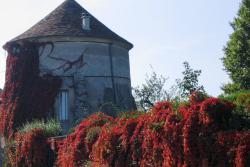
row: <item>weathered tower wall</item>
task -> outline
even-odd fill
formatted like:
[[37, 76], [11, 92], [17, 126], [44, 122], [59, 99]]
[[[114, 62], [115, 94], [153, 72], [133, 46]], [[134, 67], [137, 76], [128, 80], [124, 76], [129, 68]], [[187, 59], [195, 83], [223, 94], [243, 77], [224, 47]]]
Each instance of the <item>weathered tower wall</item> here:
[[[91, 42], [83, 41], [74, 42], [70, 41], [54, 41], [39, 49], [40, 65], [39, 63], [40, 71], [40, 75], [51, 74], [55, 76], [59, 76], [62, 80], [62, 85], [61, 90], [69, 90], [69, 102], [70, 112], [69, 116], [70, 124], [71, 125], [86, 117], [94, 112], [103, 111], [110, 115], [116, 115], [115, 111], [111, 109], [110, 104], [112, 103], [120, 109], [126, 111], [133, 109], [133, 100], [131, 94], [131, 82], [130, 77], [129, 56], [128, 49], [120, 45], [113, 43], [107, 43], [92, 41]], [[56, 101], [55, 107], [58, 112], [58, 105]]]

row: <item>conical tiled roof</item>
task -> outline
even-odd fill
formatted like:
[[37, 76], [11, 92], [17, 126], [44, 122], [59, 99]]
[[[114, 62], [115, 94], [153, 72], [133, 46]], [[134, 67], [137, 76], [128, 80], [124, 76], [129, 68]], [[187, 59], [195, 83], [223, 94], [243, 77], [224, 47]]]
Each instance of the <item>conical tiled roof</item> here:
[[[116, 40], [122, 42], [126, 44], [132, 49], [133, 45], [112, 31], [99, 21], [93, 16], [74, 0], [66, 0], [58, 7], [43, 19], [24, 33], [10, 41], [11, 42], [19, 40], [37, 37], [56, 36], [66, 36], [81, 37], [100, 38], [105, 39]], [[82, 13], [88, 13], [91, 17], [90, 26], [92, 30], [83, 30], [82, 27], [82, 18], [81, 20]]]

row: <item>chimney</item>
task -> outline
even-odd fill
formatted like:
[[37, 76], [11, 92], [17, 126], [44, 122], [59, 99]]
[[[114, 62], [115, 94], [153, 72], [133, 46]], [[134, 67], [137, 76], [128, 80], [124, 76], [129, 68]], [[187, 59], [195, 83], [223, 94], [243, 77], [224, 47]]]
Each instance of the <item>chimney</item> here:
[[83, 12], [82, 15], [81, 19], [82, 17], [82, 26], [83, 30], [90, 30], [90, 19], [91, 17], [87, 12]]

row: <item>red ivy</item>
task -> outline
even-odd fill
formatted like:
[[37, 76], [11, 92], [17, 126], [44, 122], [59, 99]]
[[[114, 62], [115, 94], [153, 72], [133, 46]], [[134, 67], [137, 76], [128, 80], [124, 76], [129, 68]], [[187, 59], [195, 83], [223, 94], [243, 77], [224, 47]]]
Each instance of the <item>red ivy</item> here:
[[[61, 82], [60, 78], [49, 75], [43, 76], [39, 76], [39, 58], [38, 49], [43, 44], [35, 43], [25, 42], [21, 44], [13, 44], [7, 47], [8, 53], [6, 69], [6, 78], [5, 85], [2, 96], [1, 114], [0, 123], [0, 133], [7, 138], [13, 137], [17, 127], [18, 127], [25, 123], [34, 119], [40, 119], [46, 117], [53, 107], [54, 101], [57, 94], [60, 88]], [[18, 48], [20, 52], [13, 52], [14, 48]]]
[[[65, 140], [63, 145], [59, 149], [59, 155], [57, 163], [60, 166], [80, 166], [90, 161], [90, 166], [111, 166], [115, 167], [138, 166], [143, 167], [150, 166], [161, 167], [159, 166], [167, 167], [171, 166], [176, 167], [201, 166], [247, 166], [249, 159], [250, 133], [247, 131], [239, 132], [235, 131], [229, 132], [223, 132], [219, 122], [209, 112], [221, 115], [221, 111], [224, 115], [226, 111], [231, 112], [233, 104], [213, 98], [202, 101], [193, 105], [199, 105], [199, 110], [195, 110], [192, 105], [187, 105], [183, 110], [188, 113], [182, 120], [173, 112], [172, 105], [168, 102], [162, 102], [158, 103], [152, 108], [150, 112], [141, 115], [137, 118], [118, 118], [114, 120], [107, 121], [107, 123], [103, 124], [96, 140], [90, 146], [86, 141], [86, 135], [82, 135], [79, 138], [75, 137], [83, 133], [86, 134], [91, 130], [90, 123], [81, 133], [77, 130]], [[94, 115], [82, 122], [84, 125], [96, 116], [98, 121], [101, 119], [108, 120], [102, 116]], [[86, 155], [87, 146], [92, 149]], [[74, 147], [78, 142], [78, 147]]]
[[98, 113], [96, 114], [91, 116], [87, 119], [86, 119], [76, 127], [74, 132], [67, 137], [59, 148], [58, 155], [57, 165], [61, 167], [81, 166], [83, 162], [83, 160], [89, 160], [91, 151], [92, 153], [92, 146], [95, 142], [96, 141], [99, 134], [95, 134], [98, 136], [93, 136], [93, 140], [86, 140], [88, 133], [96, 133], [91, 131], [90, 131], [93, 127], [97, 128], [99, 127], [100, 128], [107, 123], [113, 121], [113, 118], [105, 115], [102, 113]]
[[9, 158], [11, 166], [17, 166], [17, 167], [21, 166], [30, 167], [39, 167], [52, 166], [53, 161], [49, 158], [52, 158], [50, 151], [49, 143], [47, 142], [47, 138], [44, 134], [43, 130], [39, 129], [35, 129], [31, 131], [21, 134], [22, 133], [17, 133], [14, 139], [14, 145], [7, 150], [7, 154]]

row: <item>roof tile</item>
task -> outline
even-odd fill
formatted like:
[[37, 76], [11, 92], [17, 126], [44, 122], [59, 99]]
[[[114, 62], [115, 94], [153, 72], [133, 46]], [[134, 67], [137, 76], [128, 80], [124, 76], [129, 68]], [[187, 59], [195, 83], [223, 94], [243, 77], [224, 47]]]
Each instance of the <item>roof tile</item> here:
[[[102, 38], [106, 39], [115, 40], [125, 43], [132, 49], [133, 45], [112, 31], [103, 24], [87, 11], [80, 5], [74, 0], [66, 0], [58, 7], [43, 19], [24, 33], [13, 39], [9, 42], [13, 42], [18, 40], [37, 37], [52, 36], [70, 36], [85, 37]], [[91, 16], [91, 20], [90, 24], [91, 30], [82, 30], [82, 21], [81, 17], [83, 12], [87, 13]]]

